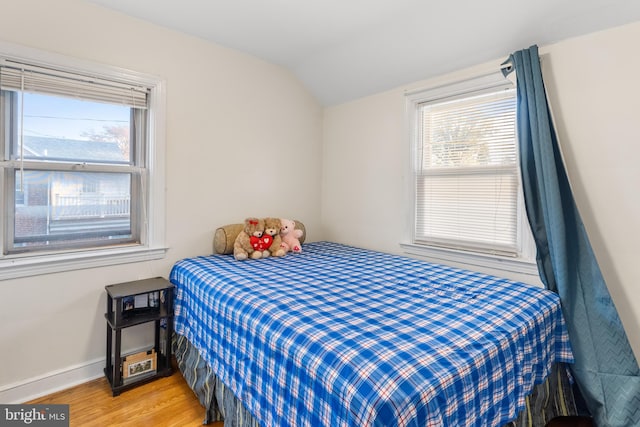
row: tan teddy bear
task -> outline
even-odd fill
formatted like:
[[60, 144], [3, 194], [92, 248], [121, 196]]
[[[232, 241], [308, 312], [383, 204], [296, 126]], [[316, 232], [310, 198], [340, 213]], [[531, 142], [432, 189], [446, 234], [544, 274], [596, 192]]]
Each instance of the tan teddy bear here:
[[244, 228], [237, 236], [234, 243], [234, 258], [237, 260], [244, 260], [250, 257], [253, 259], [257, 259], [262, 258], [263, 252], [266, 248], [262, 249], [260, 242], [263, 236], [265, 227], [264, 220], [251, 217], [245, 219]]
[[275, 257], [280, 257], [285, 255], [286, 253], [285, 249], [281, 247], [282, 240], [280, 234], [281, 226], [281, 222], [279, 218], [264, 218], [265, 226], [265, 235], [270, 236], [272, 240], [270, 243], [268, 250], [270, 254]]

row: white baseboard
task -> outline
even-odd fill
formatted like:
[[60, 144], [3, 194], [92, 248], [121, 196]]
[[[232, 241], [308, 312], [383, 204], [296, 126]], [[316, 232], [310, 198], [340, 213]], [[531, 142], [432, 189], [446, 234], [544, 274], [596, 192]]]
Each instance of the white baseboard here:
[[102, 377], [104, 374], [105, 358], [101, 358], [92, 361], [55, 371], [19, 382], [0, 387], [0, 402], [6, 404], [19, 404], [59, 391]]

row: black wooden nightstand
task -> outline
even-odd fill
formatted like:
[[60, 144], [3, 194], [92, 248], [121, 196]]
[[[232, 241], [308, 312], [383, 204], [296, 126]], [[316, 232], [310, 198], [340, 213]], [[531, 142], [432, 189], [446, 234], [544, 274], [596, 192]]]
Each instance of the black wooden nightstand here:
[[[106, 286], [107, 296], [107, 311], [105, 315], [107, 323], [107, 337], [105, 374], [111, 385], [113, 396], [119, 395], [122, 391], [160, 377], [172, 375], [171, 358], [171, 339], [173, 331], [173, 285], [164, 278], [159, 277], [110, 285]], [[155, 322], [155, 340], [153, 348], [125, 356], [121, 355], [121, 345], [122, 331], [129, 327], [149, 322]]]

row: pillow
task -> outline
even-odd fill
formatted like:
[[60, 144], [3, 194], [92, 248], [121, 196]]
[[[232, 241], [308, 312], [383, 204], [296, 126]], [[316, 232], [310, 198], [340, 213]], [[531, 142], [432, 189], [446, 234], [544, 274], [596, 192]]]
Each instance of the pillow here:
[[[244, 223], [238, 224], [231, 224], [220, 227], [215, 230], [213, 241], [213, 251], [217, 254], [232, 254], [235, 240], [238, 235], [244, 228]], [[302, 237], [298, 240], [303, 244], [306, 237], [306, 229], [303, 223], [295, 219], [295, 229], [299, 229], [303, 231]]]

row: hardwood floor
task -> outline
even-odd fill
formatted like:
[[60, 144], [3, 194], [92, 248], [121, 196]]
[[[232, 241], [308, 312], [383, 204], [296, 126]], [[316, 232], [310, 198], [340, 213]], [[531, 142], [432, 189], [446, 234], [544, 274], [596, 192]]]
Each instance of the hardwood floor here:
[[[204, 418], [204, 410], [193, 392], [188, 386], [179, 371], [175, 370], [172, 376], [159, 379], [123, 392], [115, 398], [105, 377], [28, 402], [34, 404], [70, 404], [70, 426], [136, 426], [201, 426]], [[222, 422], [209, 424], [214, 427], [224, 427]]]

